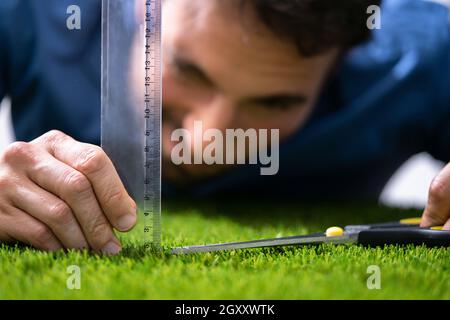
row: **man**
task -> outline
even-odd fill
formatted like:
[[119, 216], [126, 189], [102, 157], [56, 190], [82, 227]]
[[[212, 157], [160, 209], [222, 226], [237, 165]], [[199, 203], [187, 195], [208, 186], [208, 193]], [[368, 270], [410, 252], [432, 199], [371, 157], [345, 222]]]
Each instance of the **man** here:
[[[368, 42], [367, 9], [374, 1], [351, 0], [341, 1], [317, 0], [232, 0], [228, 1], [166, 0], [164, 4], [164, 93], [163, 148], [166, 194], [180, 193], [192, 196], [253, 194], [304, 198], [346, 198], [369, 199], [377, 197], [389, 177], [409, 156], [425, 150], [441, 160], [450, 161], [450, 33], [448, 8], [440, 4], [419, 0], [385, 0], [381, 27]], [[99, 147], [77, 141], [99, 144], [99, 127], [100, 3], [92, 0], [77, 1], [84, 15], [83, 32], [68, 33], [65, 29], [65, 9], [75, 1], [48, 0], [44, 2], [5, 0], [0, 3], [0, 96], [7, 94], [11, 97], [14, 126], [17, 138], [27, 142], [13, 143], [0, 157], [0, 242], [22, 241], [45, 251], [64, 248], [89, 248], [109, 254], [119, 253], [121, 247], [112, 230], [129, 231], [136, 223], [136, 205], [128, 195], [112, 163]], [[279, 174], [264, 178], [253, 167], [197, 166], [176, 166], [170, 162], [170, 132], [179, 127], [191, 130], [195, 121], [202, 121], [205, 128], [279, 129], [282, 142]], [[430, 200], [423, 217], [423, 227], [441, 224], [450, 229], [450, 167], [446, 166], [430, 187]]]

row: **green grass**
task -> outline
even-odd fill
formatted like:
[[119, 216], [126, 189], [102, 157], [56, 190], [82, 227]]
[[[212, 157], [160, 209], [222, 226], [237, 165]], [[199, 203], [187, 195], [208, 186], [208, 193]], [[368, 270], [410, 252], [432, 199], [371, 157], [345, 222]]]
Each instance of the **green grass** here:
[[[257, 238], [294, 235], [320, 231], [330, 226], [395, 220], [400, 218], [421, 215], [418, 211], [381, 208], [374, 205], [342, 205], [252, 204], [206, 204], [196, 206], [179, 203], [165, 206], [163, 213], [163, 241], [166, 250], [159, 254], [146, 254], [139, 245], [142, 233], [140, 228], [127, 235], [120, 235], [126, 247], [122, 254], [116, 257], [104, 257], [84, 252], [57, 253], [49, 254], [23, 247], [0, 246], [0, 299], [220, 299], [436, 299], [450, 299], [450, 249], [443, 248], [407, 247], [364, 248], [359, 246], [338, 246], [326, 245], [313, 247], [254, 250], [202, 254], [187, 256], [171, 256], [168, 249], [173, 246], [228, 241], [252, 240]], [[70, 265], [78, 265], [81, 269], [81, 290], [67, 290], [66, 285], [67, 275], [66, 268]], [[366, 284], [368, 276], [366, 272], [369, 265], [378, 265], [381, 269], [381, 290], [368, 290]]]

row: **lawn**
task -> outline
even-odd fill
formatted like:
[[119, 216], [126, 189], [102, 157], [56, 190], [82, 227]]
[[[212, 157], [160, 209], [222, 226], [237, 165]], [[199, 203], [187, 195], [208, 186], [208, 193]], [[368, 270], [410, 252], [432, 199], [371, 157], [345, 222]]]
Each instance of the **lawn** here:
[[[421, 215], [419, 211], [391, 209], [369, 204], [310, 204], [230, 203], [196, 205], [183, 203], [164, 204], [163, 213], [163, 242], [165, 249], [161, 254], [147, 253], [139, 246], [142, 234], [140, 228], [127, 235], [121, 235], [125, 248], [122, 254], [116, 257], [104, 257], [84, 252], [57, 253], [47, 254], [23, 247], [0, 246], [0, 299], [416, 299], [450, 299], [450, 249], [443, 248], [405, 247], [365, 248], [353, 245], [334, 246], [328, 245], [292, 248], [252, 250], [202, 254], [187, 256], [171, 256], [169, 248], [173, 246], [216, 242], [249, 240], [258, 238], [294, 235], [323, 231], [329, 226], [387, 221]], [[71, 265], [78, 265], [81, 270], [81, 290], [67, 290], [66, 281], [68, 276], [66, 268]], [[367, 267], [371, 265], [378, 265], [381, 270], [381, 290], [368, 290], [366, 283], [368, 276]]]

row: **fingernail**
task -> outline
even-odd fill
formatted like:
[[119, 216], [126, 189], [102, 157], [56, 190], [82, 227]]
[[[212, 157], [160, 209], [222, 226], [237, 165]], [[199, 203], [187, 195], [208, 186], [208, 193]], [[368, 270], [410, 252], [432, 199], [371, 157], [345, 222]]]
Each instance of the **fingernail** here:
[[133, 213], [137, 213], [137, 206], [136, 202], [132, 199], [131, 198], [132, 208]]
[[136, 215], [125, 215], [118, 220], [117, 225], [119, 231], [127, 231], [129, 230], [135, 225], [136, 221]]
[[114, 242], [110, 242], [103, 248], [102, 253], [109, 255], [114, 255], [118, 254], [121, 250], [121, 248], [119, 245]]

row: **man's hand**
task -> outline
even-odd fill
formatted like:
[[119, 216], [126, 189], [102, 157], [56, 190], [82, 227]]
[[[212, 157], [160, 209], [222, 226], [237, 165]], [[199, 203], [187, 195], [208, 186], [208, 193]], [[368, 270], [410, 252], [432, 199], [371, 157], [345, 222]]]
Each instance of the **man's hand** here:
[[450, 164], [447, 165], [433, 181], [430, 188], [428, 204], [423, 214], [421, 227], [444, 226], [444, 230], [450, 230]]
[[136, 222], [136, 205], [126, 191], [112, 163], [100, 147], [81, 143], [58, 131], [52, 131], [29, 143], [17, 142], [10, 145], [0, 157], [0, 242], [20, 241], [42, 250], [51, 251], [62, 249], [77, 249], [90, 248], [98, 252], [109, 254], [117, 254], [121, 249], [120, 243], [113, 232], [113, 228], [123, 232], [131, 230]]

